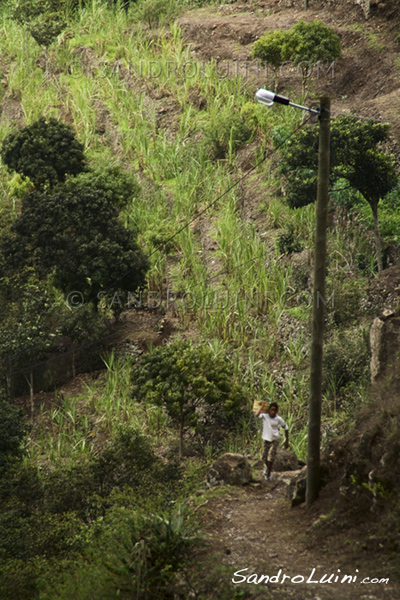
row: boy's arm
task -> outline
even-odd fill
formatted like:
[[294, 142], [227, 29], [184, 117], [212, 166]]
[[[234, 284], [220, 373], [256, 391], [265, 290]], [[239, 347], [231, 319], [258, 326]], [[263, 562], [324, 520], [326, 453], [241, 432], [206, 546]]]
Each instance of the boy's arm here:
[[284, 445], [285, 449], [289, 448], [289, 430], [287, 429], [285, 429], [285, 440]]
[[280, 419], [280, 425], [284, 431], [285, 433], [285, 438], [284, 447], [286, 450], [289, 446], [289, 427], [281, 417], [279, 417]]
[[264, 402], [261, 402], [260, 405], [260, 407], [258, 411], [255, 415], [257, 417], [259, 417], [260, 414], [266, 412], [266, 406]]

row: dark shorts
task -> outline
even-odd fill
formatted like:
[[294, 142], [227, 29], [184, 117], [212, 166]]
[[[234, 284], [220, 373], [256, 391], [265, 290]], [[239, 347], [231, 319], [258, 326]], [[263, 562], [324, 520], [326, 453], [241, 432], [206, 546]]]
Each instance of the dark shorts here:
[[272, 462], [274, 461], [279, 443], [279, 440], [269, 441], [264, 440], [263, 460], [266, 464], [267, 461]]

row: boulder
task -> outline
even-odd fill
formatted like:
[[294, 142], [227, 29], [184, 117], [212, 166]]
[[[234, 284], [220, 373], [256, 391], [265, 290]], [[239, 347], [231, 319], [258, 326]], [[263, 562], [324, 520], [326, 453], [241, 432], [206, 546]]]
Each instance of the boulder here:
[[277, 453], [273, 465], [273, 471], [280, 472], [297, 470], [299, 467], [299, 462], [295, 454], [290, 450], [278, 447]]
[[370, 367], [372, 384], [386, 377], [390, 379], [393, 385], [399, 382], [400, 352], [400, 310], [390, 310], [388, 309], [383, 311], [380, 317], [375, 318], [371, 326], [370, 333], [371, 360]]
[[287, 495], [288, 498], [291, 502], [291, 506], [294, 507], [304, 502], [306, 498], [306, 485], [307, 469], [305, 466], [299, 473], [298, 475], [293, 478], [288, 488]]
[[246, 457], [240, 454], [230, 453], [224, 454], [213, 463], [207, 473], [207, 484], [210, 486], [227, 484], [232, 485], [245, 485], [252, 481], [252, 476], [250, 463]]

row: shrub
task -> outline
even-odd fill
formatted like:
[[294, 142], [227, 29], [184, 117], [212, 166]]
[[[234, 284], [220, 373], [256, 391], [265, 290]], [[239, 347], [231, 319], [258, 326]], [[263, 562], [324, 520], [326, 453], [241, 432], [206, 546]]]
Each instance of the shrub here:
[[369, 377], [369, 362], [370, 354], [369, 345], [366, 332], [362, 330], [353, 330], [350, 332], [340, 332], [333, 336], [331, 340], [325, 346], [323, 362], [324, 366], [325, 376], [324, 389], [330, 389], [334, 393], [338, 392], [349, 384], [361, 383], [363, 381], [367, 381]]
[[179, 454], [183, 455], [183, 435], [186, 427], [198, 427], [200, 423], [200, 415], [204, 410], [204, 404], [218, 406], [228, 418], [235, 416], [236, 420], [243, 406], [244, 394], [242, 388], [232, 375], [232, 368], [230, 362], [226, 356], [220, 355], [215, 356], [209, 346], [203, 345], [193, 348], [189, 342], [181, 341], [176, 341], [168, 346], [159, 347], [143, 357], [133, 371], [133, 394], [139, 400], [143, 400], [165, 406], [167, 411], [179, 426], [180, 433]]
[[336, 33], [321, 21], [307, 22], [300, 20], [289, 30], [277, 30], [268, 32], [253, 44], [252, 57], [259, 58], [265, 63], [271, 65], [275, 73], [275, 86], [278, 81], [278, 69], [285, 61], [292, 61], [294, 65], [300, 66], [303, 74], [303, 85], [312, 68], [319, 62], [330, 62], [340, 58], [342, 50], [339, 37]]
[[92, 460], [82, 460], [68, 468], [58, 469], [45, 473], [46, 510], [57, 513], [74, 512], [86, 521], [91, 521], [101, 515], [112, 502], [111, 498], [116, 491], [131, 488], [134, 492], [137, 505], [150, 496], [156, 496], [162, 487], [165, 498], [171, 493], [181, 476], [181, 470], [172, 463], [165, 465], [155, 454], [147, 437], [137, 429], [129, 426], [122, 426], [113, 437]]
[[303, 248], [303, 246], [296, 236], [293, 224], [289, 224], [287, 227], [285, 232], [279, 235], [277, 243], [278, 250], [280, 254], [290, 254], [294, 252], [300, 252]]
[[20, 409], [6, 400], [0, 392], [0, 478], [14, 461], [22, 458], [23, 454], [23, 441], [26, 436], [28, 428], [25, 417]]
[[43, 117], [37, 121], [15, 133], [10, 134], [3, 142], [0, 154], [3, 162], [11, 169], [29, 178], [37, 189], [51, 188], [60, 183], [65, 181], [67, 175], [76, 175], [85, 169], [86, 164], [82, 144], [76, 139], [75, 134], [71, 126], [60, 122], [53, 118], [47, 120]]
[[197, 538], [194, 533], [194, 527], [181, 507], [177, 506], [168, 514], [136, 514], [129, 519], [115, 549], [112, 562], [108, 569], [114, 574], [114, 585], [117, 590], [129, 591], [130, 597], [136, 597], [145, 600], [157, 600], [162, 597], [166, 600], [172, 600], [176, 597], [174, 593], [174, 585], [177, 581], [177, 576]]
[[303, 20], [299, 20], [292, 28], [292, 37], [290, 43], [290, 57], [297, 66], [304, 63], [306, 70], [320, 62], [330, 62], [339, 59], [342, 53], [342, 49], [339, 36], [319, 19], [312, 22], [307, 22]]
[[112, 165], [108, 164], [100, 164], [89, 170], [81, 173], [75, 178], [72, 187], [81, 186], [101, 190], [111, 203], [115, 206], [120, 209], [124, 208], [128, 202], [139, 195], [140, 187], [135, 177], [124, 169], [119, 165]]
[[290, 60], [292, 50], [291, 48], [293, 36], [291, 30], [275, 30], [267, 33], [260, 38], [254, 43], [251, 55], [254, 58], [259, 58], [264, 64], [268, 64], [273, 68], [275, 75], [275, 86], [278, 82], [278, 69], [284, 62]]
[[228, 155], [230, 157], [245, 143], [249, 141], [254, 131], [254, 127], [251, 126], [243, 115], [237, 112], [232, 107], [223, 109], [217, 113], [212, 114], [209, 121], [204, 125], [203, 130], [205, 137], [204, 142], [207, 147], [209, 156], [212, 160], [223, 159]]
[[329, 275], [329, 287], [332, 291], [332, 307], [330, 314], [335, 325], [341, 325], [347, 323], [354, 323], [360, 318], [360, 308], [362, 295], [364, 291], [361, 283], [351, 279], [346, 280], [337, 273], [333, 273], [333, 275]]
[[66, 0], [18, 0], [17, 4], [13, 11], [13, 16], [17, 22], [26, 27], [29, 32], [35, 40], [41, 46], [47, 47], [53, 42], [66, 26], [65, 12], [67, 4]]

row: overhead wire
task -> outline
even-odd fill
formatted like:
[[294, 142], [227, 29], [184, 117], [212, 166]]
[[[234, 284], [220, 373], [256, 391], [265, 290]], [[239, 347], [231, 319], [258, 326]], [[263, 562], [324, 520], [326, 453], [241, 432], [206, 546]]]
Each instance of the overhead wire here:
[[[149, 258], [162, 249], [193, 223], [243, 181], [254, 171], [269, 158], [273, 156], [284, 144], [308, 123], [313, 121], [313, 116], [310, 115], [277, 145], [269, 151], [265, 151], [263, 157], [250, 169], [242, 176], [237, 179], [222, 193], [197, 214], [190, 219], [172, 235], [157, 246], [148, 256]], [[116, 335], [113, 333], [83, 344], [63, 354], [64, 357], [81, 351], [111, 339]], [[233, 268], [218, 273], [212, 277], [199, 282], [192, 287], [190, 291], [199, 287], [229, 272], [233, 272], [245, 265], [253, 262], [260, 257], [257, 256]], [[330, 110], [331, 116], [350, 116], [362, 120], [367, 120], [379, 123], [395, 122], [400, 124], [400, 121], [386, 120], [380, 120], [351, 113], [334, 111]], [[57, 359], [60, 355], [56, 355], [48, 359], [41, 360], [26, 366], [23, 369], [13, 370], [12, 374], [26, 373], [36, 367], [47, 363]], [[348, 187], [337, 189], [331, 189], [329, 193], [334, 193], [349, 188]]]
[[[238, 178], [222, 193], [197, 214], [189, 220], [172, 235], [161, 243], [155, 249], [148, 257], [149, 258], [164, 247], [171, 241], [176, 238], [179, 234], [193, 223], [243, 181], [269, 158], [271, 158], [280, 148], [312, 119], [311, 115], [305, 119], [276, 146], [270, 150], [264, 152], [264, 156], [242, 176]], [[116, 335], [113, 333], [81, 345], [73, 349], [63, 353], [63, 357], [79, 353], [80, 351], [109, 340]], [[47, 363], [57, 359], [60, 355], [59, 355], [27, 365], [23, 368], [11, 371], [10, 374], [14, 375], [24, 373], [28, 373], [36, 367]], [[259, 257], [255, 257], [230, 270], [231, 273], [247, 263], [253, 262]], [[224, 274], [224, 272], [216, 275], [211, 279], [207, 278], [204, 282], [197, 284], [196, 287]], [[79, 310], [82, 306], [74, 310]]]
[[[222, 199], [233, 189], [248, 177], [262, 164], [269, 158], [270, 158], [300, 130], [315, 118], [311, 115], [305, 119], [273, 149], [264, 152], [264, 156], [242, 176], [236, 179], [226, 190], [190, 219], [173, 234], [168, 238], [159, 244], [148, 256], [149, 258], [162, 249], [170, 242]], [[114, 332], [83, 344], [69, 351], [62, 353], [63, 357], [70, 355], [76, 354], [91, 347], [116, 337]], [[227, 269], [194, 285], [190, 291], [199, 287], [229, 272], [233, 272], [245, 265], [255, 262], [259, 257], [257, 256], [231, 269]], [[10, 374], [14, 375], [24, 373], [28, 373], [34, 368], [48, 363], [59, 358], [60, 353], [52, 357], [27, 365], [23, 368], [11, 371]], [[380, 120], [345, 112], [331, 111], [330, 112], [332, 116], [350, 116], [362, 120], [367, 120], [379, 123], [400, 123], [400, 121], [386, 120]], [[330, 193], [335, 193], [344, 189], [349, 189], [346, 187], [335, 190], [331, 188]], [[78, 371], [82, 372], [82, 362], [76, 367]], [[91, 357], [84, 366], [89, 365], [92, 361]], [[79, 310], [83, 305], [77, 309], [72, 308], [72, 310]]]

